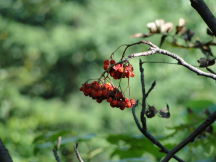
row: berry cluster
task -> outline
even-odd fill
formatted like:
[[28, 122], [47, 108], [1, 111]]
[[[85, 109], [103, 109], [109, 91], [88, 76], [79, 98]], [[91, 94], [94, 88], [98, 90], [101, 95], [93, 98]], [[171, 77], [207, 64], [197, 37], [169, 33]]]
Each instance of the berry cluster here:
[[[110, 76], [111, 76], [115, 79], [119, 79], [124, 78], [134, 77], [133, 66], [130, 64], [116, 64], [115, 60], [105, 60], [104, 63], [104, 70], [108, 70], [106, 69], [110, 68], [109, 72]], [[117, 65], [114, 65], [115, 64]]]
[[105, 83], [101, 84], [99, 82], [95, 81], [93, 82], [88, 84], [88, 83], [83, 84], [81, 88], [79, 89], [85, 94], [83, 95], [89, 96], [96, 100], [99, 104], [100, 103], [104, 100], [105, 100], [110, 103], [111, 106], [114, 107], [121, 108], [119, 109], [123, 110], [126, 108], [130, 108], [136, 104], [136, 101], [133, 99], [129, 99], [124, 97], [121, 91], [116, 87], [109, 83]]

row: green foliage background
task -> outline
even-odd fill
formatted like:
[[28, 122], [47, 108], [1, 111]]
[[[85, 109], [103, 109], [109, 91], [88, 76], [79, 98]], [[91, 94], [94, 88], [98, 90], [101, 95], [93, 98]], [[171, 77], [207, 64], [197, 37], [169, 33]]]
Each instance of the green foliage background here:
[[[76, 141], [80, 141], [80, 151], [86, 161], [120, 161], [119, 159], [126, 161], [158, 161], [163, 155], [158, 149], [150, 144], [138, 131], [132, 118], [130, 110], [121, 111], [117, 109], [111, 109], [107, 103], [98, 104], [80, 93], [79, 88], [83, 82], [90, 78], [97, 78], [102, 72], [102, 62], [121, 44], [134, 42], [139, 40], [130, 37], [135, 33], [147, 32], [146, 26], [148, 22], [160, 18], [177, 24], [180, 17], [186, 19], [188, 26], [195, 32], [198, 39], [207, 40], [205, 25], [191, 7], [189, 1], [177, 0], [173, 1], [113, 0], [0, 0], [0, 137], [4, 142], [9, 150], [15, 162], [42, 162], [55, 161], [52, 153], [52, 149], [58, 137], [62, 136], [61, 154], [63, 161], [71, 162], [77, 160], [72, 149]], [[179, 66], [158, 64], [145, 64], [147, 87], [153, 80], [157, 80], [157, 86], [149, 99], [149, 104], [162, 109], [168, 102], [171, 107], [171, 119], [162, 119], [158, 117], [148, 120], [150, 131], [168, 147], [171, 148], [192, 131], [199, 122], [206, 118], [204, 107], [212, 111], [216, 109], [215, 91], [216, 92], [215, 82], [198, 76]], [[192, 144], [181, 151], [178, 155], [187, 161], [215, 161], [216, 156], [215, 137], [216, 126], [214, 124], [212, 133], [206, 133]], [[203, 55], [199, 50], [191, 50], [177, 49], [166, 43], [163, 47], [179, 54], [192, 64], [197, 64], [196, 60]], [[135, 66], [136, 76], [131, 82], [131, 97], [141, 100], [141, 94], [138, 66], [138, 59], [131, 62]], [[160, 60], [173, 61], [165, 57], [151, 56], [143, 60]], [[130, 48], [128, 53], [146, 50], [142, 47]], [[209, 0], [207, 2], [215, 14], [216, 3]], [[160, 37], [155, 36], [149, 39], [158, 45]], [[187, 107], [191, 108], [195, 113], [187, 113]], [[115, 55], [120, 55], [121, 50]]]

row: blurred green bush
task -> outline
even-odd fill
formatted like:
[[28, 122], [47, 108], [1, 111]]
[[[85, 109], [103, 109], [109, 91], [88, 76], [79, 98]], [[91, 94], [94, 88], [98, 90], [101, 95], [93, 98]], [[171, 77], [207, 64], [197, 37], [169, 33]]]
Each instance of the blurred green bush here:
[[[63, 136], [62, 157], [64, 161], [74, 161], [73, 146], [76, 141], [86, 141], [81, 144], [80, 150], [85, 158], [94, 161], [101, 161], [124, 158], [124, 154], [117, 149], [132, 146], [130, 142], [117, 147], [110, 143], [110, 134], [128, 134], [117, 136], [119, 142], [122, 136], [137, 139], [132, 135], [140, 135], [135, 125], [129, 110], [123, 112], [116, 109], [110, 109], [109, 105], [104, 103], [99, 105], [90, 99], [83, 96], [79, 91], [81, 84], [90, 78], [98, 78], [102, 70], [102, 61], [106, 58], [121, 44], [138, 41], [130, 36], [138, 32], [146, 32], [146, 23], [160, 18], [177, 23], [180, 17], [185, 18], [192, 29], [199, 35], [200, 39], [204, 39], [206, 25], [201, 22], [199, 16], [192, 10], [188, 1], [166, 1], [120, 0], [116, 1], [110, 0], [0, 0], [0, 130], [2, 139], [9, 149], [14, 161], [21, 162], [54, 161], [51, 149], [59, 135]], [[158, 85], [150, 98], [150, 103], [162, 108], [167, 102], [172, 106], [171, 111], [172, 116], [170, 120], [154, 118], [150, 120], [150, 130], [162, 139], [171, 134], [172, 138], [164, 139], [165, 144], [172, 146], [189, 132], [188, 127], [175, 127], [181, 124], [187, 124], [191, 119], [187, 117], [186, 108], [187, 104], [194, 105], [193, 100], [204, 99], [214, 103], [207, 106], [215, 108], [215, 82], [196, 76], [183, 68], [170, 65], [159, 65], [147, 64], [146, 69], [146, 78], [149, 86], [152, 80], [158, 80]], [[215, 144], [210, 142], [216, 141], [211, 135], [212, 140], [199, 140], [197, 146], [187, 148], [179, 154], [185, 159], [192, 161], [199, 159], [207, 159], [216, 155]], [[175, 49], [166, 43], [164, 47], [178, 53], [194, 65], [200, 52], [195, 50], [190, 51]], [[132, 62], [136, 68], [136, 78], [131, 80], [132, 97], [141, 99], [141, 92], [137, 93], [137, 87], [139, 90], [139, 74], [137, 66], [138, 62], [134, 60]], [[157, 161], [157, 156], [151, 153], [155, 148], [149, 152], [139, 152], [133, 155], [143, 155], [149, 161]], [[128, 50], [131, 52], [144, 50], [139, 47]], [[146, 60], [167, 59], [160, 57], [150, 57]], [[153, 36], [152, 41], [159, 43], [158, 38]], [[203, 146], [203, 141], [209, 145]], [[130, 158], [143, 158], [130, 156]], [[209, 1], [212, 7], [214, 3]], [[206, 107], [206, 101], [202, 102]], [[197, 110], [195, 105], [192, 109]]]

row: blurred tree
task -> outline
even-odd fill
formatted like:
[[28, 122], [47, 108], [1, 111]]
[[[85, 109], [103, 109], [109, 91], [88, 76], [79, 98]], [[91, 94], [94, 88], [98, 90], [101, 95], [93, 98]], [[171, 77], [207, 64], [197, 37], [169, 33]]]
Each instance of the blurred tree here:
[[[14, 162], [33, 161], [53, 161], [52, 149], [58, 136], [62, 136], [62, 150], [65, 158], [69, 161], [72, 151], [72, 145], [77, 141], [86, 141], [81, 146], [82, 152], [86, 152], [85, 157], [94, 161], [105, 161], [117, 146], [105, 139], [111, 134], [127, 134], [131, 138], [137, 138], [130, 135], [137, 132], [129, 112], [124, 113], [108, 109], [108, 105], [99, 106], [90, 100], [83, 97], [78, 91], [81, 82], [90, 78], [96, 78], [98, 73], [102, 71], [102, 62], [113, 49], [120, 44], [131, 41], [131, 35], [137, 32], [142, 32], [148, 22], [160, 17], [175, 22], [180, 16], [191, 22], [189, 24], [198, 35], [205, 35], [205, 25], [198, 23], [201, 19], [192, 12], [188, 1], [170, 2], [160, 2], [156, 0], [145, 2], [141, 0], [121, 0], [117, 1], [109, 0], [102, 1], [98, 0], [0, 0], [0, 125], [1, 137], [13, 157]], [[216, 83], [203, 79], [191, 78], [191, 73], [178, 69], [178, 76], [172, 77], [178, 68], [166, 66], [160, 68], [152, 64], [146, 67], [147, 83], [154, 78], [160, 81], [160, 92], [154, 94], [149, 98], [150, 102], [161, 106], [162, 101], [167, 101], [172, 105], [176, 105], [177, 112], [171, 112], [173, 117], [168, 124], [170, 130], [164, 130], [160, 125], [168, 125], [166, 121], [159, 119], [150, 121], [150, 129], [155, 133], [161, 132], [171, 136], [174, 131], [182, 130], [186, 132], [190, 130], [191, 126], [175, 127], [189, 120], [185, 106], [190, 99], [193, 111], [203, 112], [203, 108], [197, 109], [196, 102], [202, 102], [205, 106], [214, 109], [215, 99], [213, 87]], [[186, 160], [192, 158], [196, 160], [200, 158], [191, 155], [202, 156], [201, 152], [207, 148], [187, 151], [183, 151], [190, 155], [184, 155]], [[163, 136], [165, 144], [171, 145], [182, 137], [185, 133], [177, 133], [174, 141]], [[164, 48], [171, 49], [180, 53], [185, 53], [185, 49], [175, 49], [167, 43], [163, 43]], [[122, 149], [113, 154], [112, 160], [123, 158]], [[195, 49], [190, 52], [194, 54], [185, 56], [187, 60], [198, 56], [199, 52]], [[147, 156], [149, 161], [157, 161], [149, 152], [136, 153]], [[211, 150], [205, 154], [207, 160], [215, 152]], [[139, 94], [136, 89], [130, 93], [139, 98]], [[139, 81], [131, 80], [131, 86], [138, 85]], [[197, 148], [203, 145], [202, 139], [196, 143]], [[97, 132], [98, 136], [92, 136], [85, 132]], [[128, 51], [139, 51], [144, 49], [139, 47]], [[98, 148], [103, 149], [99, 154], [94, 153]], [[206, 142], [213, 147], [214, 137], [210, 142]], [[149, 39], [155, 41], [159, 38], [155, 36]], [[214, 2], [210, 1], [210, 7], [214, 8]], [[189, 94], [185, 89], [194, 92]], [[138, 67], [135, 67], [135, 73], [137, 73]], [[205, 105], [207, 99], [209, 103]], [[131, 148], [136, 147], [132, 144]], [[171, 86], [167, 88], [167, 84]]]

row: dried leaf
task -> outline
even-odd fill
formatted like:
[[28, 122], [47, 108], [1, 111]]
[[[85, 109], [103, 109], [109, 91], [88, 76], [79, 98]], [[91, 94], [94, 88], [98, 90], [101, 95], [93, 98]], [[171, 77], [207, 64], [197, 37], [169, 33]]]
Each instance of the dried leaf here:
[[199, 47], [199, 48], [206, 57], [213, 56], [213, 54], [210, 47], [211, 46], [205, 45], [201, 42], [198, 40], [196, 40], [195, 45]]
[[159, 113], [162, 118], [169, 118], [170, 116], [169, 107], [167, 103], [166, 107], [160, 110]]
[[151, 118], [155, 116], [158, 112], [158, 110], [153, 106], [148, 105], [148, 107], [146, 111], [146, 116], [147, 118]]
[[178, 34], [183, 35], [186, 31], [185, 27], [183, 26], [176, 26], [176, 33], [174, 34]]
[[184, 40], [187, 41], [191, 41], [194, 35], [195, 35], [194, 31], [193, 33], [190, 29], [187, 29], [185, 33], [183, 35]]
[[199, 63], [199, 67], [206, 67], [211, 66], [215, 64], [215, 58], [207, 58], [203, 57], [198, 60], [196, 61]]

